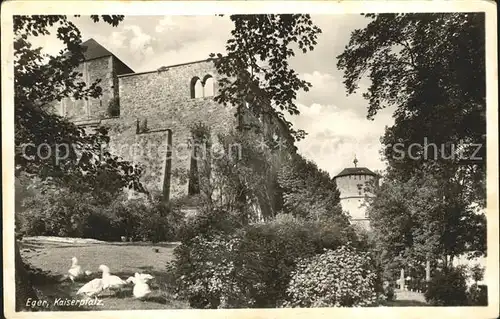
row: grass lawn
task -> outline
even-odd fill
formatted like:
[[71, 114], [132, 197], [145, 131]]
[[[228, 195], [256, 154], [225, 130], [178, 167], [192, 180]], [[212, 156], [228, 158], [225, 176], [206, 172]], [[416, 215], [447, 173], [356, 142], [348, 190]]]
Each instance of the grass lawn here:
[[[168, 291], [168, 284], [165, 273], [167, 263], [173, 259], [173, 250], [177, 244], [123, 243], [109, 243], [105, 242], [89, 243], [56, 242], [35, 238], [28, 241], [22, 241], [20, 247], [23, 260], [33, 267], [42, 269], [51, 276], [60, 277], [66, 275], [71, 263], [71, 258], [76, 255], [83, 270], [91, 270], [94, 277], [100, 277], [101, 273], [98, 270], [99, 265], [104, 264], [110, 268], [111, 274], [117, 275], [125, 280], [136, 272], [148, 273], [156, 277], [151, 283], [152, 294], [144, 301], [136, 300], [132, 294], [132, 285], [128, 286], [118, 293], [105, 293], [97, 297], [103, 301], [101, 305], [92, 306], [48, 308], [38, 307], [37, 310], [123, 310], [146, 309], [184, 309], [189, 308], [189, 304], [184, 301], [175, 299]], [[38, 280], [34, 284], [51, 306], [56, 298], [68, 298], [78, 300], [84, 298], [76, 295], [77, 290], [91, 279], [78, 283], [73, 283], [69, 280], [61, 281], [54, 281]], [[383, 306], [393, 307], [416, 306], [428, 306], [422, 294], [405, 291], [396, 291], [396, 300], [384, 303]]]
[[384, 302], [384, 306], [393, 307], [406, 307], [425, 306], [429, 306], [424, 297], [422, 293], [407, 291], [396, 290], [395, 292], [396, 296], [396, 300]]
[[[102, 305], [80, 307], [73, 309], [63, 307], [59, 310], [115, 310], [141, 309], [159, 309], [190, 308], [187, 303], [175, 299], [167, 292], [166, 287], [165, 269], [166, 263], [173, 259], [173, 250], [176, 244], [120, 243], [59, 243], [40, 240], [21, 241], [21, 254], [24, 261], [33, 267], [39, 268], [53, 276], [65, 276], [71, 265], [71, 258], [76, 255], [83, 270], [91, 270], [94, 277], [100, 277], [98, 270], [99, 265], [104, 264], [110, 268], [111, 274], [116, 275], [125, 280], [136, 272], [148, 273], [156, 277], [151, 283], [152, 294], [144, 301], [136, 300], [132, 295], [132, 284], [117, 294], [111, 293], [105, 293], [98, 298], [102, 300]], [[58, 282], [35, 282], [33, 286], [42, 292], [45, 300], [52, 304], [55, 298], [83, 299], [76, 295], [77, 290], [88, 280], [80, 283], [73, 283], [69, 280]]]

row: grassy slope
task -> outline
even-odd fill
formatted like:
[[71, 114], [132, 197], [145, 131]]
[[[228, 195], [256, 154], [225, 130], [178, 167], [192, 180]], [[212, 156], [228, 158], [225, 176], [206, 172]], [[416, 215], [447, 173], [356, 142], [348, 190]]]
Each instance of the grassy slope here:
[[[155, 278], [151, 285], [153, 292], [146, 301], [140, 301], [133, 298], [132, 293], [132, 286], [126, 288], [118, 296], [112, 293], [101, 296], [104, 305], [91, 307], [92, 310], [149, 309], [182, 308], [188, 308], [188, 304], [173, 299], [166, 291], [165, 266], [168, 261], [172, 260], [174, 245], [163, 244], [153, 245], [138, 243], [73, 244], [41, 242], [22, 243], [21, 250], [23, 260], [32, 266], [50, 272], [51, 275], [58, 276], [66, 275], [71, 263], [71, 258], [76, 255], [83, 270], [89, 270], [99, 277], [98, 268], [101, 263], [108, 266], [113, 274], [125, 279], [137, 272], [144, 272], [152, 274]], [[84, 283], [72, 283], [68, 281], [54, 283], [36, 283], [35, 287], [39, 289], [47, 299], [52, 300], [56, 298], [81, 298], [75, 296], [76, 292]], [[157, 248], [160, 252], [155, 252], [153, 248]], [[85, 310], [83, 307], [77, 310]]]

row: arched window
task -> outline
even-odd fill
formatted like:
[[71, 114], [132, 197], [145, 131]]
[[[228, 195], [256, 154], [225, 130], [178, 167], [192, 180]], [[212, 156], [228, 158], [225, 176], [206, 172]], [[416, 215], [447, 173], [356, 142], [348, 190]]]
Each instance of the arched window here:
[[202, 81], [197, 77], [193, 77], [195, 78], [192, 78], [190, 86], [191, 94], [191, 98], [196, 98], [203, 97], [203, 88]]
[[214, 80], [212, 76], [210, 75], [206, 75], [203, 80], [203, 88], [204, 92], [203, 96], [205, 97], [209, 97], [214, 96], [215, 86]]

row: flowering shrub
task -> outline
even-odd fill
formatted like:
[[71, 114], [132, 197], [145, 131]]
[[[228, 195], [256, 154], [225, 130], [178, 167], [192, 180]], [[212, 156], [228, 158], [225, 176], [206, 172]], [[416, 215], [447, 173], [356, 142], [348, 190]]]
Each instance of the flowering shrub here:
[[242, 297], [236, 281], [236, 269], [234, 261], [234, 256], [240, 240], [234, 236], [214, 234], [209, 238], [205, 236], [198, 236], [191, 239], [188, 243], [184, 243], [177, 247], [174, 252], [176, 257], [175, 261], [168, 267], [170, 271], [174, 273], [174, 277], [176, 281], [176, 293], [190, 301], [191, 307], [198, 308], [218, 308], [234, 306], [239, 304], [238, 299]]
[[343, 246], [335, 250], [326, 250], [323, 254], [319, 254], [309, 258], [301, 259], [294, 270], [287, 291], [288, 299], [284, 306], [299, 307], [329, 307], [333, 306], [342, 307], [369, 306], [377, 302], [378, 276], [371, 258], [367, 253], [358, 252], [347, 246]]

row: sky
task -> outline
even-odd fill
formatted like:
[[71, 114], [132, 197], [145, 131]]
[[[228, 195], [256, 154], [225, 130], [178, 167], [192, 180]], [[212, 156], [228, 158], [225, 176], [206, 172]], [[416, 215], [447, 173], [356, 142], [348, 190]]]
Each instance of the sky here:
[[[318, 37], [318, 43], [314, 50], [305, 54], [297, 52], [295, 57], [290, 61], [290, 66], [299, 73], [300, 77], [314, 85], [310, 91], [299, 93], [296, 101], [299, 107], [300, 115], [286, 117], [293, 123], [295, 128], [305, 130], [308, 136], [297, 144], [300, 153], [314, 162], [333, 177], [346, 167], [352, 167], [354, 156], [358, 159], [358, 166], [376, 170], [383, 170], [385, 166], [380, 155], [380, 137], [384, 134], [385, 127], [393, 125], [392, 110], [384, 110], [375, 116], [374, 121], [366, 119], [368, 102], [361, 95], [369, 85], [369, 80], [363, 78], [358, 92], [347, 97], [343, 82], [343, 74], [336, 66], [338, 56], [348, 43], [352, 30], [365, 27], [369, 20], [358, 14], [312, 16], [313, 22], [323, 31]], [[136, 72], [150, 71], [165, 66], [206, 59], [210, 53], [225, 53], [225, 44], [234, 25], [227, 17], [205, 16], [126, 16], [123, 22], [116, 28], [104, 23], [94, 23], [87, 17], [72, 19], [81, 31], [83, 41], [93, 38], [119, 58]], [[37, 40], [47, 53], [58, 53], [62, 44], [53, 36]]]

